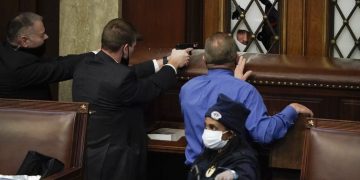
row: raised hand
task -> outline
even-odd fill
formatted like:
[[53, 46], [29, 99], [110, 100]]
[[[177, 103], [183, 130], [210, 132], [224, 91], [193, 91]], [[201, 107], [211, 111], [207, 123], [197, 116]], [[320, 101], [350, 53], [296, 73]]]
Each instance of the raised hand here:
[[238, 63], [234, 71], [234, 74], [235, 78], [242, 79], [240, 80], [245, 80], [251, 75], [252, 71], [250, 70], [245, 73], [245, 74], [243, 73], [246, 61], [246, 59], [242, 56], [240, 56], [239, 59]]
[[190, 57], [189, 53], [192, 49], [193, 48], [188, 48], [184, 50], [179, 50], [173, 49], [169, 57], [168, 58], [168, 63], [172, 65], [176, 68], [180, 68], [188, 64], [189, 63], [189, 59]]

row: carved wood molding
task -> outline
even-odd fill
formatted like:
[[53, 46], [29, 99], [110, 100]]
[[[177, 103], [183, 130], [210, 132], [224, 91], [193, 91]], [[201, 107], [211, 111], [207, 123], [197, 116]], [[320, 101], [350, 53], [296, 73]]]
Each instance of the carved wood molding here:
[[229, 21], [227, 15], [229, 7], [228, 5], [229, 1], [225, 0], [205, 0], [204, 3], [204, 40], [208, 37], [212, 35], [214, 33], [219, 31], [223, 32], [226, 31], [230, 31], [226, 28], [228, 28]]

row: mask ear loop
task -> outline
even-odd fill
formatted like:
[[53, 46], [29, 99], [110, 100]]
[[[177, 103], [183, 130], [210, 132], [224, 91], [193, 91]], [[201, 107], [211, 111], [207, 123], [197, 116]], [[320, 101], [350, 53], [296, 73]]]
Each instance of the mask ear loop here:
[[233, 139], [231, 138], [234, 136], [236, 136], [236, 132], [235, 134], [232, 130], [229, 130], [225, 131], [221, 134], [223, 135], [230, 132], [232, 134], [230, 135], [229, 135], [227, 140]]

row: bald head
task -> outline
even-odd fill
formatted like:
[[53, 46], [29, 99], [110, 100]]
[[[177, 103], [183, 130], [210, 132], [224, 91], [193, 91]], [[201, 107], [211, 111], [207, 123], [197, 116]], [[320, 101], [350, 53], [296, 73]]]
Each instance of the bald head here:
[[229, 34], [225, 33], [216, 33], [206, 39], [205, 46], [205, 59], [207, 64], [222, 65], [230, 63], [234, 64], [237, 57], [237, 47], [234, 40]]

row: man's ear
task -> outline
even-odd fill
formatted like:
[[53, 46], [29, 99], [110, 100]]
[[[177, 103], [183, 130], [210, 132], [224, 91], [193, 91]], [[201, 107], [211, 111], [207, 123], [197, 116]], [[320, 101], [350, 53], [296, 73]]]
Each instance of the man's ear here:
[[129, 44], [127, 42], [124, 46], [124, 51], [126, 51], [126, 53], [129, 49]]
[[121, 53], [121, 54], [125, 54], [123, 53], [127, 52], [126, 46], [127, 48], [128, 44], [124, 44], [126, 45], [122, 45], [119, 50]]
[[28, 43], [26, 42], [30, 39], [28, 37], [24, 36], [20, 36], [19, 38], [18, 36], [17, 43], [20, 47], [28, 48], [26, 47], [28, 47]]
[[201, 61], [202, 60], [205, 64], [206, 63], [205, 56], [206, 55], [202, 55]]

